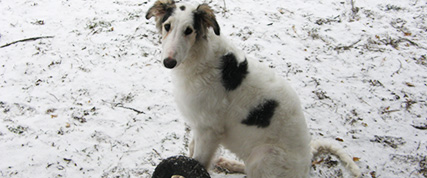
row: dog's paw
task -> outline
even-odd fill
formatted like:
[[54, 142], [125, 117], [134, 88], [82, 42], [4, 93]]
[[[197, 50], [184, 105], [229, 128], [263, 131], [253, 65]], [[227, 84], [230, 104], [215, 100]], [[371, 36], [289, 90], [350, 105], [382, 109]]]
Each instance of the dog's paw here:
[[244, 173], [245, 166], [243, 165], [245, 164], [236, 161], [227, 159], [223, 157], [221, 157], [217, 159], [215, 163], [215, 169], [217, 172], [234, 173]]
[[185, 178], [182, 176], [178, 175], [174, 175], [170, 178]]

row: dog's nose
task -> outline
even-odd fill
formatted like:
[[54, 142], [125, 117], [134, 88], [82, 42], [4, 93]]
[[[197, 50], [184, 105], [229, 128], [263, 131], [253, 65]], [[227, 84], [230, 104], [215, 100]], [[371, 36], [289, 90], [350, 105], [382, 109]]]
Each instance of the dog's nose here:
[[175, 59], [171, 58], [165, 58], [163, 62], [165, 67], [169, 69], [170, 69], [174, 68], [177, 64], [177, 61]]

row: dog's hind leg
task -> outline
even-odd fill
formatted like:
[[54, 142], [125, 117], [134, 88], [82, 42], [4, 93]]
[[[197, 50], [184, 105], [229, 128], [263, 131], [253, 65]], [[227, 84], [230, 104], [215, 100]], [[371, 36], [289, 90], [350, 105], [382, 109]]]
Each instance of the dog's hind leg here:
[[246, 166], [245, 171], [248, 177], [249, 178], [306, 178], [308, 175], [311, 155], [306, 155], [302, 153], [298, 154], [289, 153], [284, 149], [278, 146], [272, 145], [262, 145], [254, 148], [248, 159], [244, 162]]

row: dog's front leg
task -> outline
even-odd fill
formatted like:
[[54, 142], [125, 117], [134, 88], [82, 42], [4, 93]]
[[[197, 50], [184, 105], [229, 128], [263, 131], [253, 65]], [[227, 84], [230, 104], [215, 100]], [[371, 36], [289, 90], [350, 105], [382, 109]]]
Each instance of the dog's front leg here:
[[192, 151], [193, 152], [192, 157], [198, 161], [208, 170], [213, 156], [219, 145], [220, 134], [219, 134], [214, 131], [210, 129], [195, 129], [194, 132], [194, 137], [192, 142], [194, 142], [194, 147], [193, 145], [194, 153], [190, 147], [190, 155]]

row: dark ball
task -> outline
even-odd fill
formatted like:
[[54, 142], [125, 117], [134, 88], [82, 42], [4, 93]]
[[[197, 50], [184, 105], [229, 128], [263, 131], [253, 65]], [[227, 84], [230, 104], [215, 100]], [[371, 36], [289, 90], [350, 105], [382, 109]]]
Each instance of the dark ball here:
[[186, 178], [210, 178], [210, 176], [206, 169], [197, 161], [191, 158], [184, 156], [174, 156], [163, 160], [163, 161], [159, 163], [154, 172], [152, 178], [170, 178], [174, 175], [178, 175], [182, 176]]

